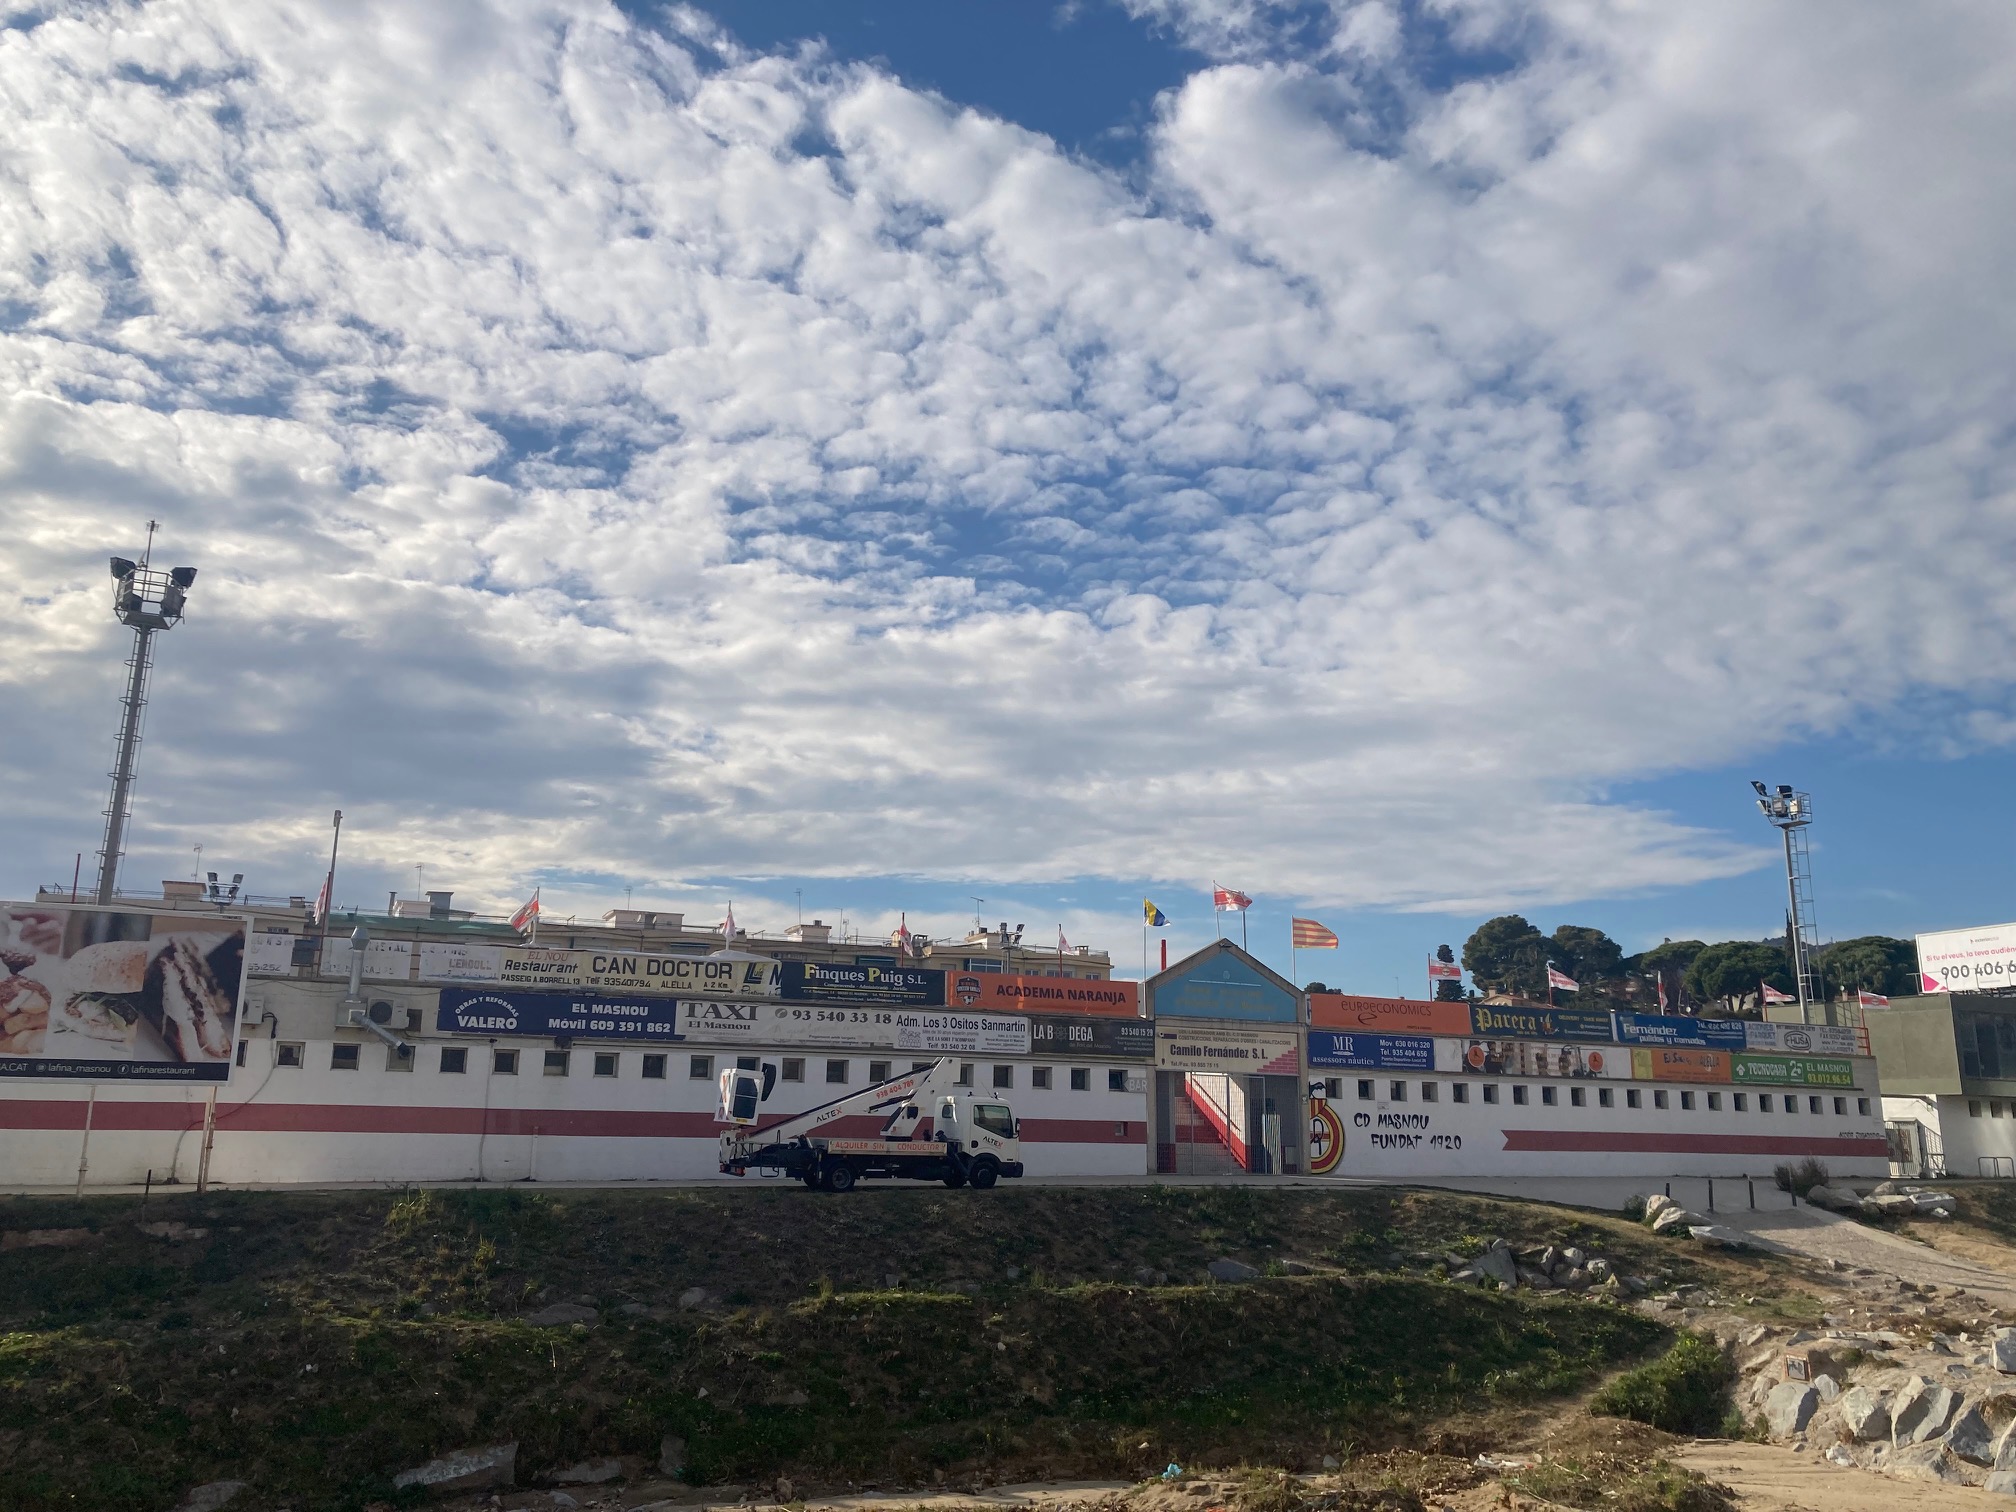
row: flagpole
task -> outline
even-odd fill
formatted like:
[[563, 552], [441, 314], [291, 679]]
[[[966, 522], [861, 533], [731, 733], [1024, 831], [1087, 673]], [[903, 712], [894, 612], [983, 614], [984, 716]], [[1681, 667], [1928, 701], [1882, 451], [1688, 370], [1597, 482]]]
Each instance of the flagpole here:
[[543, 892], [543, 885], [535, 886], [534, 905], [530, 944], [536, 948], [539, 923], [543, 910], [540, 905]]
[[[343, 814], [338, 808], [333, 815], [333, 830], [330, 863], [326, 879], [320, 920], [321, 942], [318, 952], [326, 953], [327, 948], [329, 915], [333, 911], [334, 897], [333, 887]], [[315, 971], [321, 971], [319, 954]]]

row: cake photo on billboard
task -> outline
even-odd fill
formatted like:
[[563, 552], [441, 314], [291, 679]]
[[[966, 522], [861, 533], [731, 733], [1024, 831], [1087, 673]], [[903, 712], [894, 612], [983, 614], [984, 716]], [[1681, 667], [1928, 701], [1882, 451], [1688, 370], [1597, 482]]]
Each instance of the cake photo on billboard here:
[[243, 962], [242, 937], [236, 933], [221, 937], [213, 935], [179, 935], [169, 937], [146, 970], [144, 987], [139, 996], [140, 1009], [175, 1059], [185, 1062], [227, 1062], [233, 1054], [237, 1000]]

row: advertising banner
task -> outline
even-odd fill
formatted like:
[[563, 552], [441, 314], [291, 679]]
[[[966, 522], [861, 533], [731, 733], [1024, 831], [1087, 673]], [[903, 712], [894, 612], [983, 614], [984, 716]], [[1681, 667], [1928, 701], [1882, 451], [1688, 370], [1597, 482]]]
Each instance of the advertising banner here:
[[1294, 1034], [1214, 1026], [1206, 1028], [1180, 1025], [1156, 1024], [1155, 1062], [1158, 1069], [1237, 1074], [1300, 1075], [1300, 1043]]
[[1916, 942], [1921, 988], [1925, 992], [1966, 992], [2016, 987], [2016, 923], [1917, 935]]
[[787, 1000], [865, 1002], [927, 1007], [945, 1004], [945, 974], [942, 970], [894, 966], [834, 964], [811, 962], [786, 962], [782, 963], [781, 990]]
[[441, 991], [437, 1022], [438, 1032], [490, 1036], [575, 1037], [663, 1042], [680, 1041], [677, 1001], [660, 997], [630, 998], [548, 992], [448, 988]]
[[895, 1049], [944, 1055], [1027, 1055], [1032, 1038], [1028, 1018], [1017, 1015], [981, 1015], [942, 1010], [898, 1010], [893, 1013], [897, 1029]]
[[1031, 1054], [1152, 1058], [1155, 1052], [1154, 1025], [1144, 1020], [1101, 1017], [1032, 1016], [1028, 1018]]
[[1866, 1029], [1852, 1026], [1752, 1022], [1745, 1024], [1746, 1048], [1755, 1051], [1792, 1053], [1796, 1055], [1865, 1056], [1869, 1054]]
[[1435, 1040], [1424, 1037], [1320, 1031], [1312, 1031], [1308, 1038], [1308, 1060], [1311, 1068], [1328, 1067], [1430, 1071], [1435, 1070]]
[[989, 1011], [1139, 1017], [1139, 986], [1135, 982], [1098, 980], [1060, 976], [958, 971], [946, 973], [948, 1006]]
[[1708, 1019], [1686, 1016], [1619, 1013], [1615, 1015], [1618, 1040], [1628, 1044], [1683, 1046], [1734, 1051], [1747, 1048], [1746, 1027], [1743, 1021], [1730, 1019]]
[[1599, 1078], [1629, 1078], [1629, 1051], [1577, 1043], [1496, 1039], [1440, 1039], [1436, 1042], [1436, 1069], [1441, 1072], [1520, 1077], [1586, 1079]]
[[295, 935], [280, 933], [256, 933], [249, 936], [246, 961], [247, 974], [267, 976], [292, 975]]
[[1526, 1007], [1474, 1004], [1469, 1007], [1471, 1034], [1479, 1036], [1500, 1036], [1527, 1039], [1566, 1039], [1596, 1042], [1612, 1042], [1616, 1039], [1612, 1014], [1606, 1010]]
[[241, 919], [191, 913], [158, 915], [63, 905], [0, 904], [0, 1079], [227, 1081], [232, 1067], [245, 977], [246, 923]]
[[1407, 1035], [1446, 1035], [1467, 1036], [1473, 1031], [1469, 1004], [1390, 998], [1370, 997], [1333, 993], [1309, 993], [1310, 1023], [1316, 1027], [1348, 1031], [1365, 1031]]
[[[409, 939], [367, 941], [364, 951], [364, 979], [369, 980], [404, 981], [410, 980], [414, 943]], [[348, 933], [333, 933], [321, 941], [319, 975], [341, 979], [348, 979], [354, 952]]]
[[1777, 1056], [1743, 1053], [1733, 1057], [1733, 1081], [1738, 1084], [1851, 1088], [1855, 1086], [1854, 1067], [1848, 1060]]
[[1732, 1076], [1732, 1052], [1679, 1045], [1661, 1045], [1630, 1050], [1631, 1074], [1634, 1079], [1718, 1084], [1731, 1082]]
[[501, 978], [504, 951], [501, 946], [454, 943], [422, 943], [419, 948], [419, 977], [424, 982], [499, 982]]

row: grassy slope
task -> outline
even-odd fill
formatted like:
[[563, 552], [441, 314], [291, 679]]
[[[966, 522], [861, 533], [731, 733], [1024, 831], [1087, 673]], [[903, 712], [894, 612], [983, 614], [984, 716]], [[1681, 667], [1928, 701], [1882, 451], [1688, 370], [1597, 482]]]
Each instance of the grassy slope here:
[[[390, 1473], [452, 1446], [517, 1438], [522, 1477], [595, 1454], [655, 1455], [663, 1433], [687, 1438], [691, 1480], [900, 1481], [967, 1469], [1012, 1476], [1139, 1473], [1164, 1462], [1298, 1461], [1344, 1444], [1395, 1439], [1458, 1405], [1568, 1391], [1657, 1341], [1657, 1328], [1631, 1312], [1563, 1299], [1537, 1303], [1380, 1271], [1391, 1249], [1473, 1247], [1483, 1236], [1584, 1242], [1675, 1274], [1685, 1269], [1643, 1232], [1524, 1205], [1442, 1194], [1193, 1188], [876, 1191], [841, 1200], [773, 1188], [742, 1191], [233, 1194], [155, 1204], [153, 1213], [207, 1226], [206, 1239], [174, 1246], [137, 1234], [132, 1200], [0, 1203], [0, 1228], [91, 1226], [87, 1248], [14, 1250], [0, 1262], [0, 1507], [169, 1508], [189, 1484], [230, 1474], [300, 1508], [353, 1508], [385, 1495]], [[1293, 1256], [1336, 1271], [1229, 1288], [1197, 1285], [1204, 1262], [1224, 1253], [1258, 1264]], [[587, 1294], [603, 1309], [596, 1329], [533, 1329], [520, 1316], [545, 1301]], [[681, 1312], [668, 1304], [693, 1284], [723, 1295], [726, 1312]], [[1173, 1284], [1144, 1286], [1130, 1279], [1145, 1267]]]

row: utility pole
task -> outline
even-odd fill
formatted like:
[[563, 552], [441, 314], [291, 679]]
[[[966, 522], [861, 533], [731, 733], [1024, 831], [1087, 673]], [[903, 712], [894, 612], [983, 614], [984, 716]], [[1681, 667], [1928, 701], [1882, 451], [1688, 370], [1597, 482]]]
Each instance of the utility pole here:
[[1813, 817], [1811, 795], [1781, 784], [1770, 790], [1764, 783], [1753, 781], [1758, 807], [1772, 825], [1781, 831], [1784, 847], [1788, 896], [1788, 946], [1803, 1024], [1813, 1023], [1812, 1009], [1817, 999], [1813, 958], [1817, 951], [1817, 927], [1814, 917], [1810, 855], [1806, 834]]
[[116, 556], [109, 559], [114, 585], [114, 611], [118, 619], [134, 631], [134, 645], [127, 663], [128, 677], [118, 738], [95, 899], [102, 906], [114, 902], [128, 819], [152, 657], [153, 636], [181, 621], [187, 592], [198, 573], [194, 567], [179, 567], [165, 573], [151, 568], [151, 543], [158, 524], [149, 521], [147, 548], [140, 563]]

